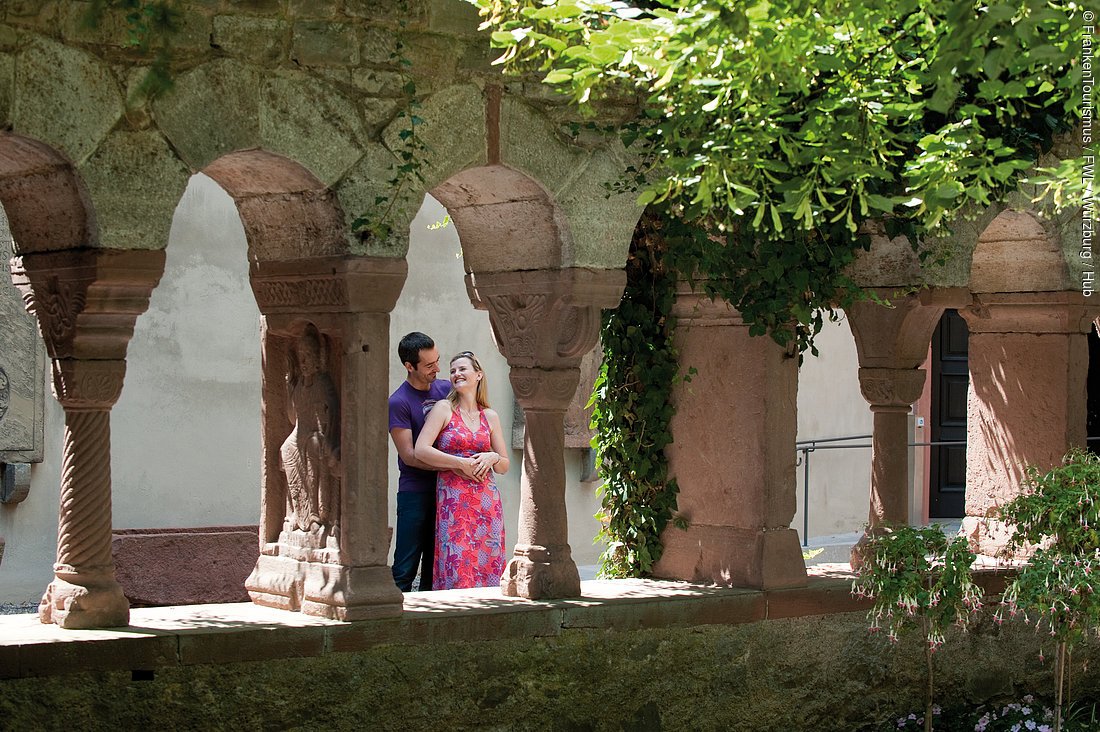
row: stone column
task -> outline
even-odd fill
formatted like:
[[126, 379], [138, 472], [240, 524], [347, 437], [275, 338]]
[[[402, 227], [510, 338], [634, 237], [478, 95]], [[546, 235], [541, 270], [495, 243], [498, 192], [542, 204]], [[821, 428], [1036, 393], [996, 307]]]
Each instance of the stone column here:
[[[401, 614], [403, 601], [387, 563], [389, 543], [387, 511], [389, 318], [408, 271], [404, 259], [356, 257], [321, 257], [317, 259], [253, 263], [250, 280], [263, 318], [263, 461], [259, 559], [245, 586], [257, 604], [342, 620], [356, 620]], [[302, 370], [303, 346], [317, 366]]]
[[908, 496], [910, 481], [908, 466], [908, 417], [912, 404], [919, 400], [927, 376], [924, 369], [860, 368], [858, 374], [862, 394], [869, 403], [873, 416], [872, 459], [869, 524], [873, 527], [886, 523], [902, 525], [908, 523]]
[[795, 446], [797, 426], [797, 357], [767, 337], [752, 337], [740, 314], [724, 301], [717, 302], [692, 292], [685, 283], [680, 283], [673, 312], [677, 320], [675, 339], [682, 370], [694, 366], [698, 372], [689, 382], [675, 384], [671, 397], [677, 411], [670, 426], [674, 441], [666, 450], [671, 473], [679, 485], [678, 514], [689, 523], [685, 530], [671, 525], [662, 534], [664, 553], [652, 569], [655, 577], [759, 589], [802, 586], [807, 580], [797, 532], [790, 528], [796, 508]]
[[1086, 438], [1088, 349], [1087, 336], [1100, 306], [1078, 292], [978, 294], [973, 306], [961, 312], [970, 330], [969, 351], [970, 385], [967, 414], [966, 516], [962, 530], [982, 554], [997, 554], [1009, 537], [996, 517], [1000, 506], [1020, 493], [1025, 467], [1032, 464], [1043, 471], [1055, 466], [1071, 446], [1084, 446]]
[[35, 315], [52, 362], [53, 390], [65, 413], [56, 574], [39, 606], [40, 621], [68, 628], [112, 627], [128, 625], [128, 603], [116, 580], [111, 552], [110, 410], [120, 395], [125, 373], [125, 354], [137, 316], [147, 308], [149, 295], [163, 273], [164, 251], [85, 250], [26, 255], [12, 259], [12, 279], [23, 295], [28, 310]]
[[[969, 297], [960, 291], [925, 292], [920, 296], [897, 297], [889, 289], [881, 289], [874, 292], [886, 305], [870, 300], [855, 303], [848, 311], [847, 318], [856, 343], [861, 391], [873, 414], [872, 461], [870, 485], [869, 532], [884, 524], [904, 525], [908, 523], [908, 499], [910, 487], [908, 464], [908, 416], [912, 404], [919, 399], [926, 380], [926, 372], [919, 367], [926, 359], [931, 337], [946, 307], [945, 302], [961, 298], [964, 305]], [[864, 547], [868, 538], [866, 531], [851, 552], [852, 567], [860, 566]]]
[[518, 541], [501, 581], [502, 594], [535, 599], [580, 596], [579, 576], [568, 541], [565, 495], [564, 416], [579, 383], [581, 358], [596, 345], [602, 309], [616, 306], [626, 281], [624, 271], [569, 269], [467, 275], [467, 288], [474, 306], [488, 311], [495, 341], [510, 365], [510, 378], [516, 398], [526, 414]]

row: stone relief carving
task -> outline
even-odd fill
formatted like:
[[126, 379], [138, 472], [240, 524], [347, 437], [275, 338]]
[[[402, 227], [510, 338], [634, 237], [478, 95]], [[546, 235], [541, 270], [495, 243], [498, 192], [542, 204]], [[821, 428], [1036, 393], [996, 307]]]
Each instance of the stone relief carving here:
[[256, 281], [253, 286], [259, 304], [278, 307], [303, 306], [307, 307], [322, 306], [339, 306], [348, 304], [347, 292], [343, 283], [335, 279], [292, 280]]
[[581, 356], [589, 352], [593, 343], [597, 341], [601, 322], [601, 314], [599, 308], [587, 307], [567, 307], [560, 324], [560, 333], [557, 346], [557, 355], [566, 358], [573, 358]]
[[906, 409], [919, 398], [923, 388], [926, 375], [924, 369], [903, 369], [861, 368], [858, 373], [861, 392], [872, 407]]
[[46, 349], [37, 329], [35, 318], [26, 311], [24, 301], [18, 289], [12, 284], [7, 265], [12, 253], [12, 243], [3, 212], [0, 210], [0, 260], [4, 265], [0, 270], [0, 463], [16, 464], [39, 462], [43, 459]]
[[[589, 426], [592, 410], [586, 407], [590, 397], [603, 360], [602, 348], [597, 344], [596, 348], [585, 354], [581, 359], [579, 384], [570, 400], [564, 417], [565, 447], [569, 449], [589, 449], [593, 433]], [[516, 449], [523, 449], [526, 419], [523, 409], [517, 399], [513, 404], [512, 447]], [[533, 393], [533, 383], [526, 395]]]
[[27, 310], [37, 316], [40, 326], [49, 330], [42, 334], [52, 343], [62, 343], [67, 341], [75, 330], [77, 314], [83, 311], [86, 299], [86, 292], [82, 289], [76, 290], [68, 283], [62, 283], [57, 275], [49, 275], [44, 296], [36, 297], [31, 290], [26, 291], [23, 296]]
[[53, 387], [55, 397], [64, 407], [72, 409], [109, 409], [119, 398], [124, 381], [126, 366], [125, 361], [73, 361], [54, 361], [52, 365]]
[[288, 358], [287, 383], [287, 416], [292, 426], [292, 431], [280, 447], [280, 467], [285, 474], [288, 490], [286, 525], [290, 530], [313, 531], [321, 527], [331, 529], [337, 523], [340, 497], [340, 400], [330, 370], [324, 337], [311, 324], [294, 343]]
[[547, 294], [540, 294], [525, 295], [498, 295], [490, 298], [490, 312], [501, 328], [502, 343], [506, 344], [509, 357], [517, 359], [528, 359], [534, 357], [538, 340], [538, 326], [542, 324], [543, 316], [547, 301]]

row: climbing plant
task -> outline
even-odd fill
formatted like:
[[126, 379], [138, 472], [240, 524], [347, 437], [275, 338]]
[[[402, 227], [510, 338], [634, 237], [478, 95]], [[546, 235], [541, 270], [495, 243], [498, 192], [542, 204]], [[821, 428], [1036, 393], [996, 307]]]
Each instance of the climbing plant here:
[[848, 304], [857, 293], [844, 269], [866, 244], [863, 223], [872, 218], [884, 219], [892, 233], [907, 232], [914, 243], [971, 204], [986, 205], [1017, 184], [1056, 134], [1080, 118], [1080, 72], [1074, 31], [1079, 5], [1063, 1], [900, 0], [878, 3], [844, 0], [823, 5], [799, 0], [469, 0], [479, 6], [495, 45], [505, 49], [499, 62], [518, 70], [542, 70], [545, 80], [591, 112], [605, 99], [636, 95], [642, 109], [638, 143], [652, 154], [637, 203], [667, 202], [670, 210], [699, 232], [682, 253], [711, 290], [736, 304], [756, 333], [768, 332], [779, 342], [809, 347], [824, 310]]
[[593, 445], [604, 484], [600, 489], [602, 530], [597, 538], [607, 544], [601, 559], [600, 576], [641, 576], [649, 572], [662, 553], [660, 534], [673, 518], [677, 489], [675, 480], [670, 478], [664, 450], [671, 440], [669, 426], [674, 410], [668, 399], [670, 386], [678, 377], [678, 361], [672, 341], [673, 318], [671, 313], [677, 275], [665, 265], [667, 216], [652, 212], [644, 215], [635, 230], [626, 266], [627, 282], [619, 308], [605, 312], [601, 334], [604, 359], [588, 406], [592, 408]]
[[402, 75], [403, 103], [394, 118], [403, 123], [397, 134], [398, 142], [390, 151], [394, 158], [384, 192], [378, 193], [370, 206], [353, 220], [352, 227], [364, 240], [385, 241], [392, 232], [396, 207], [403, 199], [419, 192], [425, 183], [423, 172], [424, 161], [431, 150], [419, 132], [424, 120], [418, 114], [422, 105], [417, 89], [412, 60], [406, 53], [407, 47], [405, 39], [410, 11], [408, 0], [401, 0], [395, 9], [398, 25], [398, 32], [388, 60]]

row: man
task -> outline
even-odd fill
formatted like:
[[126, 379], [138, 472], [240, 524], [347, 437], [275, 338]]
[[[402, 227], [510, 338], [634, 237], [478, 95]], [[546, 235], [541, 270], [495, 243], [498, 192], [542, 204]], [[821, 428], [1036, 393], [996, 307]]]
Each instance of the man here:
[[392, 571], [395, 582], [403, 592], [411, 591], [414, 578], [420, 569], [420, 590], [431, 590], [434, 560], [436, 498], [436, 471], [413, 457], [414, 444], [423, 427], [426, 415], [437, 400], [445, 398], [450, 389], [449, 381], [435, 378], [439, 371], [439, 353], [432, 338], [420, 332], [412, 332], [403, 337], [398, 346], [398, 354], [407, 371], [407, 378], [389, 397], [389, 432], [398, 452], [399, 484], [397, 499], [397, 521], [395, 551]]

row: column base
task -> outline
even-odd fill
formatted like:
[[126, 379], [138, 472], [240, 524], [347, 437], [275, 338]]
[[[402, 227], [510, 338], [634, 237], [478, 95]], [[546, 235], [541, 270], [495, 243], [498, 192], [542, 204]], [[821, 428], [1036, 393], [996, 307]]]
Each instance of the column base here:
[[113, 571], [98, 577], [88, 578], [78, 575], [56, 576], [47, 589], [39, 605], [39, 618], [42, 623], [55, 624], [64, 629], [81, 629], [123, 627], [129, 626], [129, 605], [121, 587], [114, 578]]
[[568, 545], [551, 546], [517, 545], [512, 559], [508, 562], [501, 580], [502, 595], [530, 599], [550, 599], [581, 597], [579, 574]]
[[1013, 558], [1018, 559], [1028, 557], [1031, 552], [1025, 548], [1014, 552], [1007, 551], [1007, 546], [1013, 534], [1013, 529], [1002, 521], [998, 519], [974, 516], [965, 516], [958, 534], [967, 538], [971, 550], [980, 555], [1002, 558]]
[[250, 597], [255, 604], [278, 609], [292, 611], [300, 611], [303, 592], [302, 587], [303, 580], [300, 561], [285, 557], [261, 554], [253, 570], [244, 583]]
[[664, 549], [661, 559], [653, 566], [652, 575], [657, 578], [681, 580], [723, 586], [763, 590], [805, 586], [807, 582], [806, 569], [797, 532], [789, 528], [767, 530], [761, 529], [745, 529], [723, 526], [690, 525], [687, 529], [669, 527], [662, 535]]
[[403, 595], [394, 583], [391, 570], [385, 566], [348, 567], [344, 565], [307, 562], [280, 556], [260, 555], [254, 570], [244, 584], [254, 604], [344, 621], [349, 621], [398, 616], [403, 612]]

